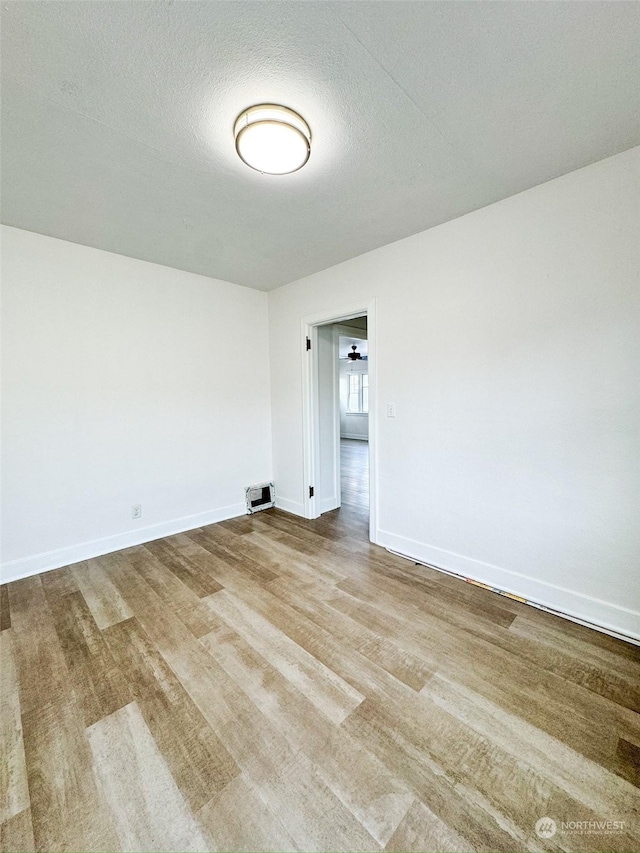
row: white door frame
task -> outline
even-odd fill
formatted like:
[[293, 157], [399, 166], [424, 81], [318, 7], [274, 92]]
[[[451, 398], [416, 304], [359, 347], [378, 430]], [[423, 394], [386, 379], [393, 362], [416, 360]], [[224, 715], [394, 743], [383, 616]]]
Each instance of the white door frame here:
[[[317, 418], [313, 423], [319, 427], [316, 434], [317, 458], [321, 462], [316, 469], [315, 490], [315, 510], [318, 515], [339, 508], [341, 504], [340, 447], [340, 406], [335, 403], [339, 400], [340, 386], [337, 324], [315, 326], [318, 345], [314, 358], [315, 364], [316, 394], [314, 394], [315, 411]], [[322, 466], [327, 465], [326, 443], [330, 438], [326, 434], [323, 440], [320, 424], [323, 416], [327, 416], [330, 412], [323, 412], [323, 407], [327, 405], [327, 393], [329, 393], [332, 419], [330, 443], [333, 449], [332, 457], [333, 461], [332, 470], [323, 472]], [[324, 364], [321, 352], [322, 348], [320, 343], [321, 335], [325, 331], [329, 333], [325, 338], [325, 344], [330, 343], [331, 353], [330, 376], [326, 360], [327, 352], [324, 353]], [[327, 492], [329, 480], [331, 485]]]
[[[304, 353], [302, 382], [303, 396], [303, 432], [304, 518], [314, 519], [320, 515], [319, 502], [316, 497], [309, 496], [309, 486], [316, 486], [319, 472], [318, 409], [318, 399], [317, 326], [336, 323], [347, 324], [349, 320], [362, 315], [367, 315], [369, 394], [369, 438], [368, 442], [369, 458], [369, 539], [375, 543], [377, 536], [377, 423], [376, 300], [366, 301], [303, 317], [301, 323], [301, 344]], [[311, 344], [311, 350], [306, 350], [307, 338]]]

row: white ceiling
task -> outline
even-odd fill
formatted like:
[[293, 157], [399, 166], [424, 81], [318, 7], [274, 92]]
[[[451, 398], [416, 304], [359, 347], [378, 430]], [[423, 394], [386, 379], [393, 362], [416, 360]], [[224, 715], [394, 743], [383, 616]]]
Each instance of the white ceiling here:
[[[2, 218], [5, 223], [107, 250], [267, 290], [460, 215], [640, 143], [640, 2], [209, 2], [97, 2], [3, 2], [2, 95]], [[313, 128], [312, 155], [306, 168], [290, 176], [263, 176], [245, 167], [235, 153], [232, 130], [238, 112], [263, 100], [298, 109]]]

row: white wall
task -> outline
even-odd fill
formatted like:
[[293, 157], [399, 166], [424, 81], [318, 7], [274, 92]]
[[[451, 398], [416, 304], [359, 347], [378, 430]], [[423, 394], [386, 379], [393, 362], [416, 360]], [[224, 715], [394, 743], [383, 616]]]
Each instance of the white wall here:
[[[640, 638], [640, 469], [638, 448], [640, 407], [640, 148], [635, 148], [459, 219], [385, 247], [279, 289], [269, 295], [275, 476], [277, 493], [289, 510], [301, 509], [303, 487], [301, 317], [376, 300], [376, 338], [379, 414], [378, 459], [379, 522], [373, 538], [412, 556], [463, 573], [617, 631]], [[396, 402], [397, 418], [383, 417], [387, 401]]]
[[[4, 580], [70, 562], [244, 512], [244, 486], [271, 479], [271, 451], [266, 294], [257, 291], [4, 226], [2, 230], [3, 362], [2, 556]], [[143, 519], [131, 520], [131, 504], [143, 504]]]

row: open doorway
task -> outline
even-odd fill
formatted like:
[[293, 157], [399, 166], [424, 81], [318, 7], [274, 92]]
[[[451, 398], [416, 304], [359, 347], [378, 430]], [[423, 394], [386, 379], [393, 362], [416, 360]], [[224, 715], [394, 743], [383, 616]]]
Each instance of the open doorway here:
[[305, 479], [309, 485], [305, 511], [306, 517], [311, 518], [327, 515], [327, 520], [347, 521], [352, 529], [360, 531], [375, 542], [375, 479], [373, 467], [375, 440], [375, 376], [373, 355], [375, 348], [372, 319], [373, 307], [372, 303], [364, 310], [313, 322], [317, 318], [307, 318], [302, 323], [308, 357], [305, 381]]
[[348, 321], [348, 325], [336, 324], [339, 385], [338, 401], [340, 413], [340, 483], [341, 507], [361, 520], [368, 520], [369, 510], [369, 454], [368, 449], [369, 427], [369, 386], [367, 316], [362, 316]]

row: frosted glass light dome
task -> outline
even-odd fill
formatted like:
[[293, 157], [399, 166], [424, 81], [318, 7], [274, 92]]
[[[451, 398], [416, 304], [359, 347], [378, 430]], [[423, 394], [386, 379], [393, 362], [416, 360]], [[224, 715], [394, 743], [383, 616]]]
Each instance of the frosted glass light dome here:
[[297, 113], [283, 106], [268, 104], [262, 104], [250, 108], [242, 112], [235, 122], [234, 131], [237, 153], [248, 166], [264, 174], [280, 175], [294, 172], [304, 166], [310, 155], [311, 132], [307, 123]]

